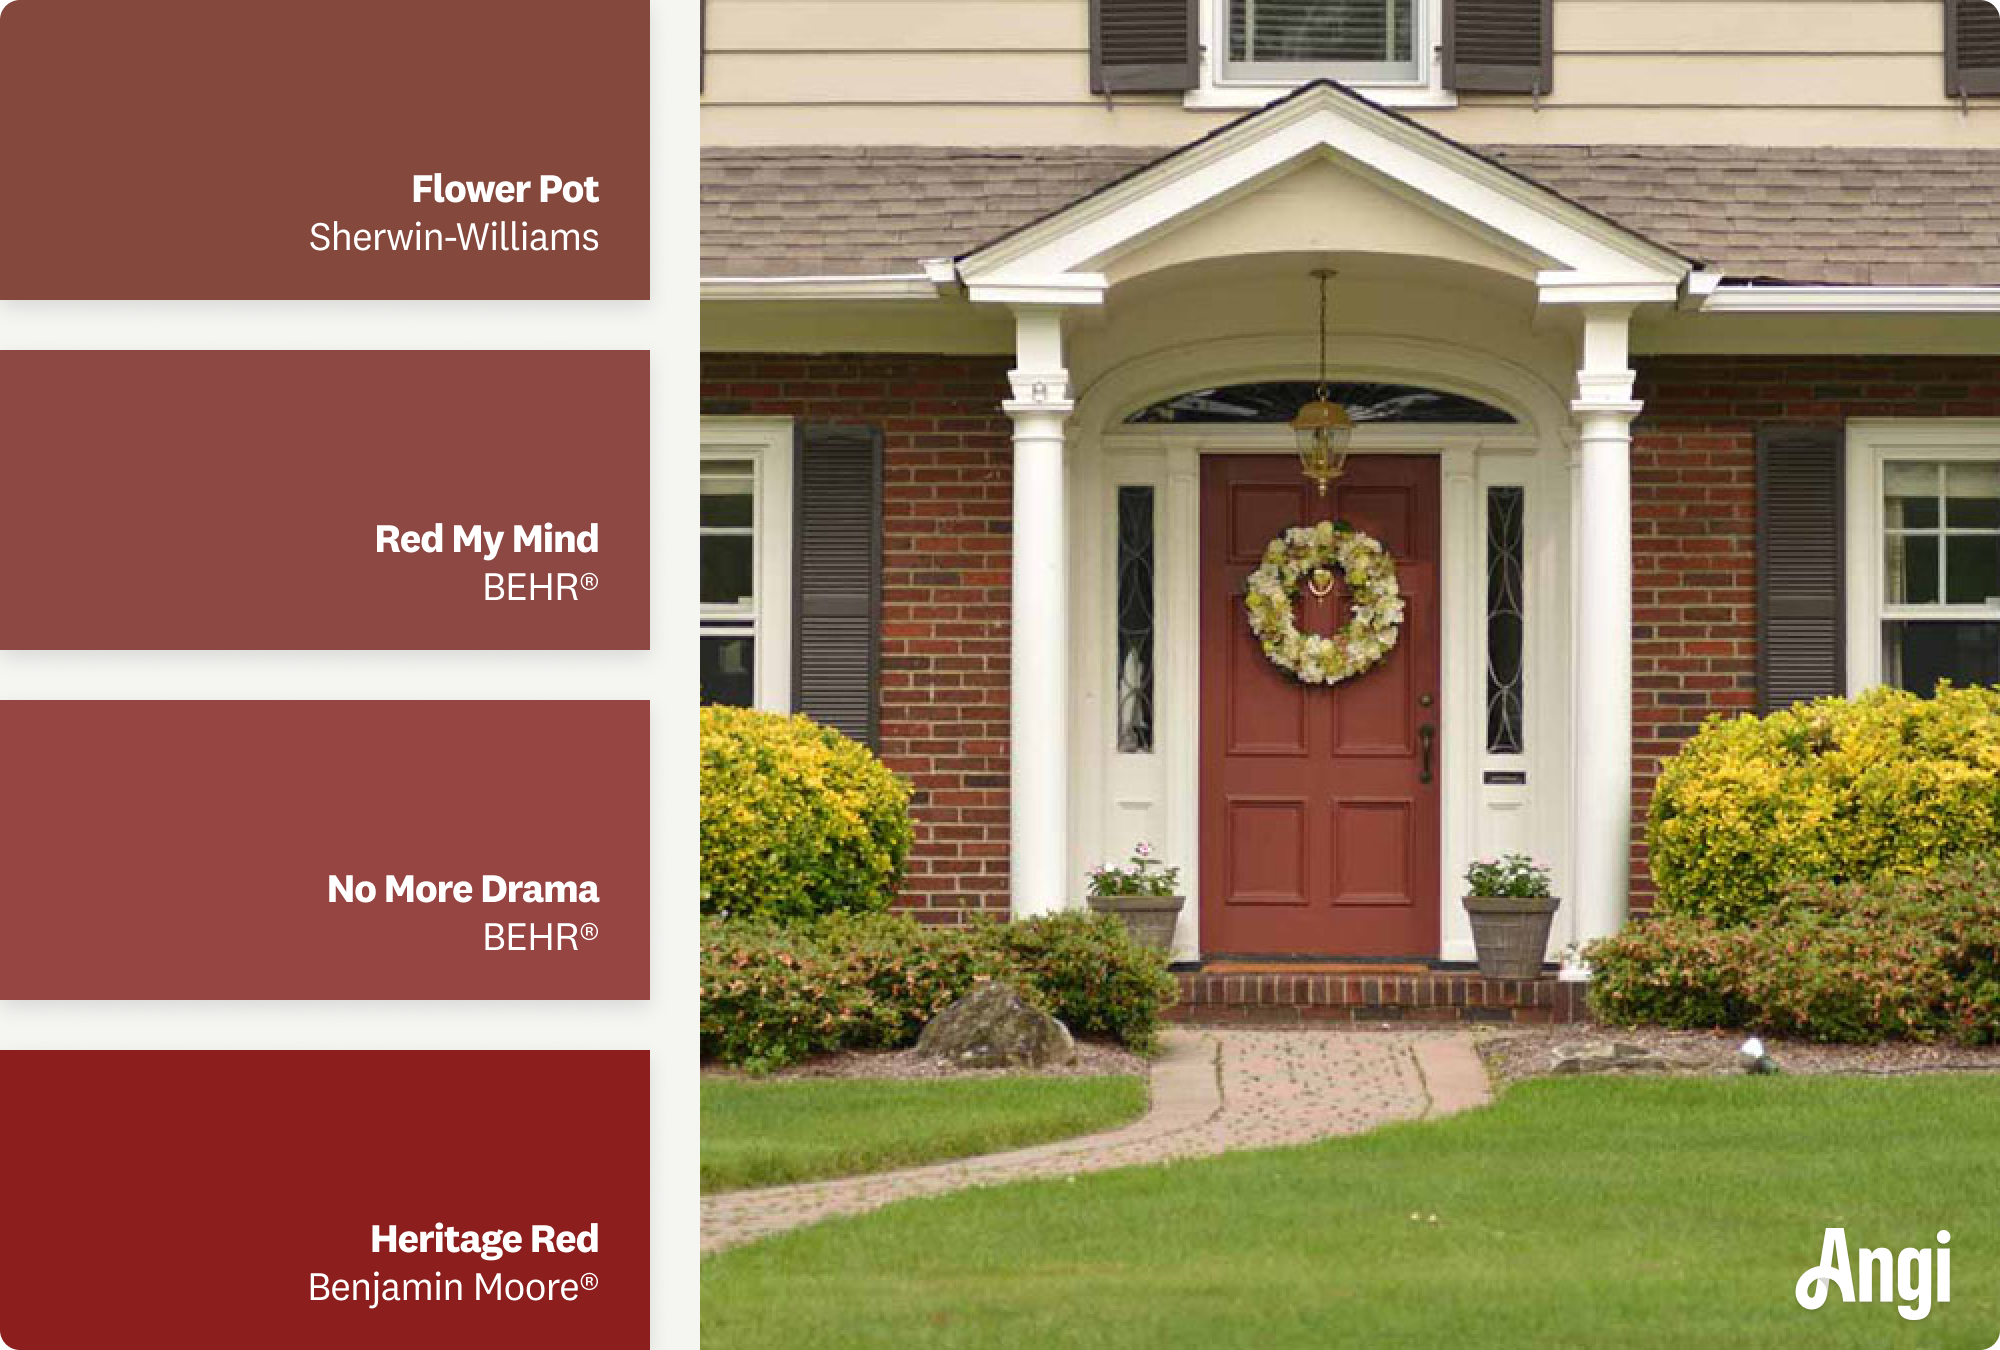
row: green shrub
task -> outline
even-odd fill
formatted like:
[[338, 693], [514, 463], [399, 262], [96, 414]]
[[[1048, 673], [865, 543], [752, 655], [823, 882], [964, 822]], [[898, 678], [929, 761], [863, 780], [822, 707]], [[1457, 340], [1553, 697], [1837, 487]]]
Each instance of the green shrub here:
[[1749, 1022], [1749, 1009], [1736, 992], [1736, 975], [1748, 962], [1747, 949], [1756, 937], [1753, 929], [1720, 927], [1712, 918], [1656, 914], [1629, 924], [1621, 933], [1592, 945], [1585, 954], [1590, 966], [1589, 997], [1593, 1013], [1603, 1020], [1622, 1025], [1650, 1024], [1681, 1028], [1741, 1026]]
[[830, 915], [813, 926], [814, 940], [839, 963], [842, 978], [874, 999], [881, 1034], [873, 1044], [895, 1046], [913, 1043], [925, 1024], [937, 1013], [970, 991], [980, 979], [1004, 979], [1014, 984], [1026, 1000], [1042, 1006], [1045, 1002], [1003, 950], [969, 940], [964, 931], [925, 926], [904, 915], [883, 914], [863, 916]]
[[771, 1069], [849, 1046], [881, 1043], [894, 1023], [871, 991], [854, 979], [837, 954], [823, 949], [808, 930], [791, 930], [767, 921], [705, 919], [702, 924], [700, 1041], [702, 1057], [755, 1070]]
[[1955, 857], [2000, 850], [2000, 690], [1941, 688], [1933, 699], [1885, 688], [1851, 699], [1829, 699], [1755, 718], [1712, 720], [1663, 768], [1651, 804], [1648, 845], [1661, 911], [1739, 923], [1768, 911], [1789, 882], [1861, 882], [1886, 873], [1922, 874]]
[[1960, 860], [1929, 876], [1885, 874], [1868, 883], [1806, 883], [1793, 887], [1762, 923], [1730, 927], [1709, 916], [1664, 915], [1646, 919], [1590, 948], [1592, 1010], [1607, 1022], [1688, 1027], [1741, 1027], [1826, 1041], [1856, 1042], [1946, 1037], [1975, 1044], [2000, 1040], [2000, 863], [1984, 857]]
[[1150, 1049], [1155, 1044], [1161, 1010], [1173, 1002], [1178, 990], [1164, 954], [1136, 943], [1116, 915], [1070, 911], [987, 927], [984, 936], [1022, 968], [1050, 1011], [1078, 1035], [1108, 1035], [1133, 1048]]
[[1155, 1044], [1161, 1010], [1172, 1001], [1176, 987], [1162, 955], [1134, 942], [1113, 917], [1065, 913], [1000, 925], [960, 928], [925, 926], [903, 915], [835, 915], [789, 925], [762, 919], [707, 918], [701, 926], [701, 1051], [704, 1059], [754, 1069], [770, 1069], [835, 1050], [912, 1045], [926, 1021], [984, 979], [1005, 979], [1029, 1001], [1061, 1018], [1078, 1035], [1107, 1035], [1140, 1050]]
[[703, 913], [795, 919], [842, 911], [867, 912], [885, 909], [896, 892], [911, 838], [908, 787], [861, 745], [807, 719], [735, 708], [705, 707], [701, 711], [701, 877]]

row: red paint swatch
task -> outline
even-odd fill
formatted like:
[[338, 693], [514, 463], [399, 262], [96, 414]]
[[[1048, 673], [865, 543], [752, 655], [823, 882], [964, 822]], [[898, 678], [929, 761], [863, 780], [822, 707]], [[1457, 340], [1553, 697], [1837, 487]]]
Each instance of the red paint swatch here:
[[645, 649], [649, 643], [649, 356], [640, 352], [54, 352], [0, 351], [0, 575], [0, 647], [56, 649]]
[[[0, 1052], [8, 1108], [0, 1116], [0, 1215], [0, 1342], [32, 1350], [123, 1350], [147, 1345], [332, 1347], [571, 1346], [634, 1350], [649, 1343], [649, 1066], [644, 1052], [35, 1052]], [[376, 1227], [435, 1231], [434, 1225], [520, 1235], [520, 1250], [489, 1261], [477, 1253], [375, 1251]], [[366, 1281], [359, 1298], [313, 1298], [316, 1275], [350, 1282]], [[559, 1236], [595, 1228], [592, 1251], [555, 1251]], [[368, 1306], [382, 1281], [419, 1296]], [[532, 1250], [538, 1224], [548, 1251]]]
[[0, 7], [0, 125], [18, 132], [0, 138], [0, 298], [360, 298], [645, 299], [649, 292], [649, 8], [642, 0], [553, 5], [525, 0], [349, 0], [335, 7], [236, 0], [17, 0]]
[[84, 702], [0, 701], [0, 744], [7, 748], [0, 803], [0, 999], [643, 999], [649, 997], [649, 706], [642, 702]]

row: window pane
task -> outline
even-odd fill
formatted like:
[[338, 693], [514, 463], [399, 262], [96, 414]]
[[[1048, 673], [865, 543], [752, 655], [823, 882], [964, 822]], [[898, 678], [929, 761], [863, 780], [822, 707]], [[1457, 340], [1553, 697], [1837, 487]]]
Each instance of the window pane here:
[[700, 525], [704, 527], [751, 527], [754, 519], [754, 493], [749, 483], [719, 485], [704, 481], [701, 498]]
[[[1302, 405], [1315, 397], [1316, 385], [1310, 381], [1265, 381], [1189, 390], [1132, 413], [1124, 420], [1133, 424], [1166, 423], [1262, 424], [1290, 422]], [[1458, 423], [1511, 424], [1517, 420], [1504, 410], [1458, 393], [1409, 385], [1335, 380], [1327, 383], [1330, 400], [1344, 406], [1354, 423]]]
[[1523, 751], [1524, 525], [1524, 489], [1517, 487], [1488, 488], [1487, 583], [1487, 746], [1489, 752], [1517, 754]]
[[747, 535], [702, 536], [701, 543], [700, 599], [703, 605], [747, 605], [754, 602], [754, 540]]
[[2000, 623], [1978, 621], [1964, 622], [1891, 621], [1884, 624], [1884, 674], [1887, 683], [1921, 694], [1931, 694], [1940, 680], [1948, 679], [1957, 685], [2000, 684]]
[[1946, 557], [1947, 601], [1956, 604], [1982, 604], [2000, 597], [2000, 535], [1949, 536], [1945, 542]]
[[701, 640], [700, 698], [702, 703], [749, 707], [754, 705], [754, 639], [740, 635], [704, 636]]
[[1885, 537], [1886, 568], [1885, 575], [1885, 599], [1888, 604], [1932, 604], [1938, 601], [1939, 538], [1935, 535], [1905, 535], [1891, 534]]
[[1410, 61], [1412, 52], [1411, 0], [1232, 0], [1230, 7], [1230, 60], [1235, 61], [1276, 62], [1371, 62]]
[[1118, 489], [1117, 654], [1118, 751], [1128, 753], [1149, 753], [1154, 747], [1154, 489], [1149, 486], [1123, 486]]
[[1937, 500], [1941, 489], [1940, 466], [1934, 463], [1892, 462], [1884, 465], [1885, 485], [1885, 507], [1884, 524], [1886, 528], [1935, 528], [1939, 524]]
[[1946, 466], [1946, 524], [1953, 528], [2000, 529], [2000, 463], [1951, 463]]
[[754, 468], [751, 460], [705, 460], [702, 466], [700, 525], [704, 527], [750, 527], [754, 518]]

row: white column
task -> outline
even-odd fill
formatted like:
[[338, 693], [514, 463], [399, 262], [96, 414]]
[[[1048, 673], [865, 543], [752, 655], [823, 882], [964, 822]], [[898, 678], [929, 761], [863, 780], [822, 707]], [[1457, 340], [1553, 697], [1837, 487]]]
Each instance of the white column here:
[[1067, 872], [1067, 595], [1064, 424], [1071, 407], [1059, 309], [1025, 306], [1016, 310], [1017, 365], [1009, 374], [1013, 397], [1002, 405], [1013, 422], [1013, 504], [1011, 626], [1010, 877], [1011, 911], [1017, 918], [1058, 910], [1073, 902]]
[[1583, 942], [1617, 932], [1627, 917], [1632, 793], [1631, 651], [1632, 647], [1631, 422], [1642, 406], [1632, 398], [1634, 374], [1628, 367], [1629, 306], [1609, 305], [1586, 308], [1577, 398], [1572, 405], [1577, 421], [1580, 468], [1576, 513], [1577, 623], [1575, 635], [1572, 828], [1576, 873], [1572, 881], [1577, 935]]

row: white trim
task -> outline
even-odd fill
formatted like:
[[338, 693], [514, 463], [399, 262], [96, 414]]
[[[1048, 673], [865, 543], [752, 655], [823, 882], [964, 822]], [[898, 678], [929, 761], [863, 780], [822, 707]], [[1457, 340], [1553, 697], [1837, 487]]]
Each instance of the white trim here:
[[1472, 956], [1469, 919], [1463, 911], [1459, 882], [1477, 851], [1484, 740], [1474, 731], [1483, 721], [1483, 675], [1485, 541], [1478, 458], [1472, 446], [1453, 446], [1440, 452], [1439, 617], [1440, 670], [1436, 712], [1439, 770], [1436, 776], [1440, 832], [1438, 955], [1467, 960]]
[[752, 627], [755, 667], [755, 705], [760, 709], [785, 713], [792, 710], [793, 472], [793, 420], [787, 417], [704, 416], [700, 423], [700, 459], [750, 459], [756, 467], [755, 510], [754, 514], [756, 614]]
[[[1520, 425], [1491, 424], [1467, 428], [1397, 424], [1356, 427], [1356, 447], [1440, 444], [1439, 437], [1473, 437], [1482, 448], [1534, 448], [1541, 429], [1567, 421], [1563, 397], [1530, 368], [1508, 359], [1445, 341], [1416, 338], [1334, 334], [1327, 341], [1327, 362], [1344, 380], [1418, 384], [1473, 398], [1513, 414]], [[1078, 392], [1077, 423], [1120, 436], [1194, 436], [1204, 451], [1214, 442], [1269, 444], [1282, 450], [1293, 445], [1289, 429], [1280, 425], [1242, 428], [1214, 425], [1123, 424], [1125, 416], [1187, 390], [1263, 380], [1314, 378], [1311, 349], [1315, 334], [1303, 330], [1188, 342], [1147, 352], [1107, 367]]]
[[1104, 260], [1210, 208], [1308, 156], [1326, 155], [1524, 258], [1539, 258], [1538, 268], [1568, 284], [1667, 286], [1673, 299], [1690, 262], [1419, 126], [1332, 86], [1314, 86], [1259, 112], [961, 260], [960, 273], [973, 288], [1009, 284], [1045, 287], [1066, 277], [1095, 277]]
[[1976, 286], [1942, 286], [1724, 285], [1717, 286], [1695, 305], [1703, 312], [1778, 314], [1979, 314], [2000, 313], [2000, 287]]
[[1004, 281], [968, 283], [969, 298], [975, 302], [1039, 307], [1101, 304], [1109, 283], [1103, 275], [1094, 273], [1072, 273], [1065, 275], [1042, 277], [1017, 277]]
[[[1204, 0], [1199, 9], [1199, 39], [1208, 58], [1201, 62], [1199, 86], [1185, 94], [1184, 105], [1189, 110], [1250, 110], [1268, 105], [1312, 78], [1232, 77], [1228, 74], [1223, 9], [1229, 0]], [[1381, 106], [1401, 108], [1456, 108], [1457, 94], [1443, 86], [1441, 50], [1443, 26], [1443, 0], [1418, 0], [1417, 64], [1424, 77], [1412, 80], [1342, 79], [1346, 85]], [[1316, 77], [1343, 78], [1331, 63]]]
[[703, 277], [700, 282], [701, 300], [749, 300], [768, 301], [791, 300], [940, 299], [949, 281], [940, 281], [936, 272], [928, 272], [855, 276], [811, 276]]
[[[1542, 304], [1663, 303], [1679, 300], [1682, 308], [1703, 313], [1752, 314], [2000, 314], [2000, 286], [1910, 286], [1784, 285], [1728, 282], [1722, 272], [1691, 271], [1678, 288], [1669, 283], [1604, 283], [1553, 270], [1538, 274]], [[958, 283], [958, 268], [952, 259], [925, 260], [923, 272], [849, 276], [811, 275], [790, 276], [702, 277], [699, 297], [705, 301], [799, 301], [932, 300], [946, 298]], [[980, 303], [1099, 304], [1106, 286], [1102, 274], [1071, 274], [1032, 282], [982, 283], [969, 296]]]
[[[1439, 342], [1356, 336], [1330, 346], [1329, 362], [1348, 378], [1424, 384], [1478, 398], [1519, 417], [1519, 425], [1358, 426], [1352, 453], [1431, 453], [1440, 457], [1440, 951], [1443, 960], [1468, 961], [1474, 955], [1457, 883], [1471, 857], [1519, 849], [1553, 864], [1560, 889], [1574, 868], [1569, 830], [1570, 660], [1566, 522], [1571, 512], [1565, 441], [1571, 418], [1561, 391], [1504, 358]], [[1091, 381], [1072, 416], [1071, 586], [1072, 774], [1071, 871], [1078, 886], [1087, 867], [1122, 855], [1135, 838], [1146, 837], [1182, 872], [1187, 901], [1176, 938], [1175, 960], [1200, 955], [1199, 606], [1200, 462], [1203, 455], [1292, 453], [1293, 437], [1283, 425], [1125, 424], [1130, 412], [1188, 388], [1263, 379], [1311, 378], [1296, 335], [1270, 334], [1169, 347], [1117, 363]], [[1484, 494], [1494, 484], [1527, 487], [1527, 746], [1521, 756], [1484, 755]], [[1149, 756], [1115, 752], [1115, 499], [1118, 485], [1151, 484], [1156, 488], [1155, 747]], [[1487, 786], [1488, 767], [1527, 771], [1526, 785]], [[1551, 940], [1557, 949], [1575, 936], [1576, 905], [1569, 904]]]
[[1631, 306], [1649, 303], [1675, 303], [1681, 295], [1681, 282], [1671, 280], [1607, 283], [1565, 272], [1545, 271], [1537, 275], [1540, 303], [1544, 305], [1618, 305]]
[[1883, 568], [1881, 507], [1884, 463], [1895, 460], [2000, 462], [2000, 419], [1928, 418], [1924, 419], [1857, 419], [1847, 422], [1844, 473], [1845, 668], [1848, 694], [1856, 695], [1882, 683], [1882, 622], [1899, 617], [2000, 621], [2000, 607], [1965, 605], [1886, 607], [1881, 600]]

